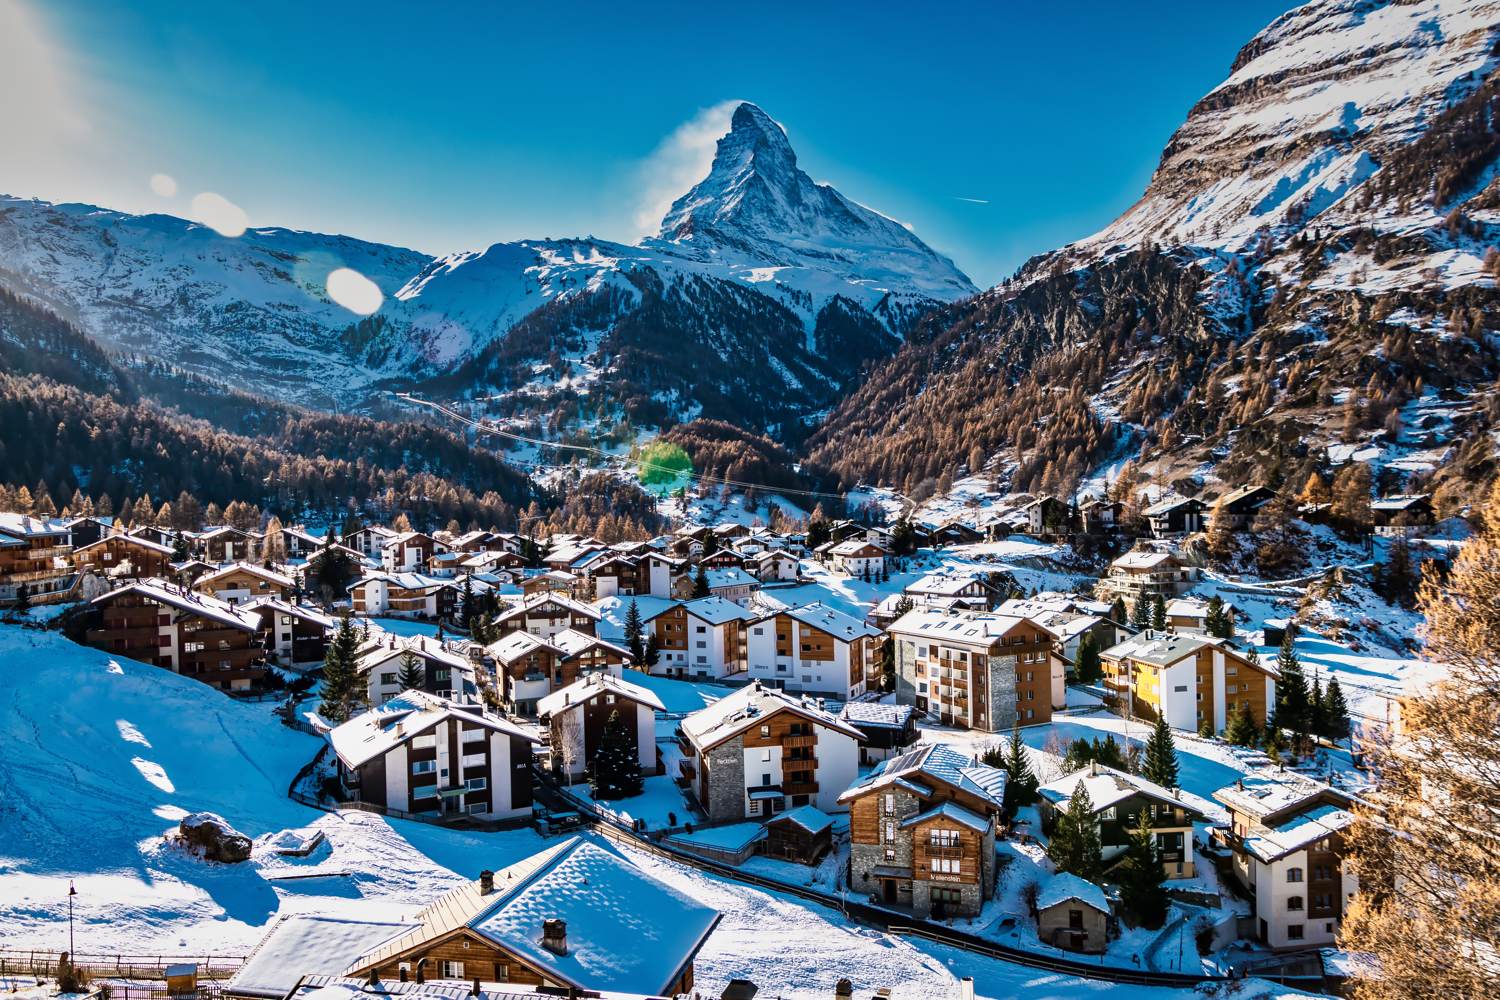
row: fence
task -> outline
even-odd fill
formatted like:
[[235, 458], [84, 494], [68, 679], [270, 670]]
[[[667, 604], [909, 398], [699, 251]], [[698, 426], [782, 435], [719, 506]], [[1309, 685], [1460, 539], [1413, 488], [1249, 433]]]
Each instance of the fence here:
[[[139, 990], [152, 991], [151, 981], [163, 981], [167, 967], [182, 964], [196, 964], [200, 981], [227, 979], [244, 963], [245, 956], [178, 954], [180, 955], [95, 954], [79, 952], [70, 956], [71, 965], [96, 979], [144, 981]], [[10, 949], [0, 949], [0, 977], [15, 975], [28, 975], [40, 978], [57, 976], [63, 952]], [[120, 987], [112, 984], [112, 992], [118, 997]], [[161, 995], [167, 995], [163, 985]]]

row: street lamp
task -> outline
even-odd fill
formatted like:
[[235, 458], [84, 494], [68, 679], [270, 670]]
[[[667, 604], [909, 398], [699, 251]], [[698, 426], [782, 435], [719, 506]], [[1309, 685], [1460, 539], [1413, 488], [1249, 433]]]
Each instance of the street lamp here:
[[73, 905], [73, 899], [77, 894], [76, 889], [72, 880], [70, 880], [68, 895], [69, 946], [69, 954], [71, 959], [74, 954]]

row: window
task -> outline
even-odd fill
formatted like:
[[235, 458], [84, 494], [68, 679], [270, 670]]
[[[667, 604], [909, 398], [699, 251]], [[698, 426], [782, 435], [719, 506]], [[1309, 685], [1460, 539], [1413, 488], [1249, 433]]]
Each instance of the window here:
[[706, 633], [706, 627], [702, 625], [695, 626], [696, 633], [701, 634]]
[[893, 793], [885, 793], [883, 796], [882, 807], [882, 811], [886, 813], [895, 813], [895, 797]]
[[955, 830], [945, 830], [940, 829], [930, 831], [929, 840], [932, 847], [947, 848], [959, 846], [959, 832]]
[[941, 874], [960, 874], [960, 860], [956, 858], [930, 858], [931, 872]]
[[416, 761], [412, 763], [411, 769], [414, 774], [434, 773], [436, 770], [436, 763], [433, 759], [432, 760]]
[[420, 800], [436, 797], [436, 785], [431, 786], [415, 787], [412, 791], [412, 796], [413, 800]]
[[464, 963], [457, 961], [444, 960], [441, 964], [441, 968], [442, 978], [460, 980], [464, 978]]
[[429, 749], [435, 747], [435, 738], [432, 734], [413, 738], [410, 745], [414, 749]]
[[769, 762], [771, 758], [770, 749], [765, 747], [761, 752], [761, 758], [762, 762]]
[[1287, 936], [1289, 940], [1302, 940], [1304, 937], [1304, 926], [1301, 924], [1290, 924], [1287, 928]]
[[465, 811], [472, 814], [481, 814], [487, 811], [488, 806], [485, 802], [469, 803]]
[[487, 731], [483, 729], [467, 729], [462, 732], [461, 741], [465, 743], [482, 742], [486, 737]]
[[466, 791], [481, 791], [487, 789], [487, 778], [483, 777], [468, 778], [465, 782], [465, 787]]
[[886, 820], [882, 825], [882, 841], [885, 843], [894, 843], [896, 840], [896, 825], [894, 820]]
[[1287, 870], [1286, 879], [1287, 883], [1301, 883], [1303, 880], [1303, 870], [1299, 867], [1292, 867]]
[[1301, 911], [1303, 908], [1303, 898], [1300, 896], [1292, 896], [1287, 899], [1287, 911]]
[[757, 816], [761, 815], [761, 801], [757, 799], [751, 799], [748, 806], [747, 814], [753, 816]]
[[393, 672], [383, 672], [381, 675], [381, 684], [386, 685], [393, 685], [397, 683], [397, 674]]
[[1178, 685], [1174, 687], [1174, 692], [1179, 693], [1186, 693], [1188, 689], [1186, 685]]
[[763, 738], [769, 738], [770, 734], [770, 729], [769, 725], [762, 725], [760, 728], [760, 736]]

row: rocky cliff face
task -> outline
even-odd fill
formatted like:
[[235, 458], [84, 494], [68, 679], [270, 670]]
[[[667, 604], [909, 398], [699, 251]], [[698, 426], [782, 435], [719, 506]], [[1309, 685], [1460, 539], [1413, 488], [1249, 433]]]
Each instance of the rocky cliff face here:
[[1033, 261], [998, 288], [929, 316], [897, 355], [829, 416], [810, 441], [811, 464], [835, 470], [846, 483], [870, 477], [909, 489], [940, 475], [984, 469], [1019, 490], [1068, 490], [1111, 474], [1125, 457], [1191, 492], [1213, 479], [1291, 481], [1354, 460], [1373, 464], [1379, 489], [1432, 487], [1456, 499], [1493, 470], [1500, 317], [1494, 246], [1500, 242], [1500, 79], [1496, 73], [1500, 7], [1494, 0], [1400, 3], [1377, 0], [1325, 0], [1300, 7], [1275, 21], [1240, 52], [1226, 81], [1196, 105], [1169, 145], [1143, 199], [1105, 231]]

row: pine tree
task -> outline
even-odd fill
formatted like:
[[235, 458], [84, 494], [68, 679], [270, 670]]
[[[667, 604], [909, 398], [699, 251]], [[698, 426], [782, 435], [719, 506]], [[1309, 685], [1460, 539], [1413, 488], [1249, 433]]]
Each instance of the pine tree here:
[[344, 614], [326, 653], [323, 670], [321, 713], [331, 722], [340, 723], [348, 720], [367, 700], [365, 687], [357, 668], [358, 636], [349, 616]]
[[645, 650], [643, 635], [643, 623], [641, 614], [636, 600], [632, 599], [628, 607], [624, 624], [624, 636], [631, 658], [631, 663], [637, 667], [643, 666]]
[[1102, 667], [1098, 642], [1092, 631], [1084, 633], [1079, 642], [1075, 656], [1075, 672], [1078, 680], [1083, 683], [1094, 683], [1102, 679]]
[[1116, 596], [1111, 606], [1110, 619], [1115, 623], [1121, 625], [1127, 625], [1130, 621], [1123, 598]]
[[473, 624], [477, 610], [475, 602], [472, 573], [465, 573], [462, 600], [461, 620], [465, 629], [473, 632]]
[[1234, 628], [1231, 614], [1226, 608], [1222, 599], [1216, 593], [1208, 600], [1205, 616], [1205, 630], [1210, 636], [1227, 639], [1233, 638]]
[[1147, 809], [1143, 808], [1137, 813], [1137, 822], [1130, 832], [1125, 852], [1114, 873], [1120, 885], [1122, 903], [1131, 924], [1153, 930], [1161, 927], [1167, 915], [1169, 900], [1165, 886], [1166, 877]]
[[660, 650], [659, 641], [654, 630], [648, 634], [643, 660], [644, 666], [648, 671], [658, 663], [660, 658]]
[[1322, 736], [1327, 728], [1327, 710], [1326, 697], [1319, 678], [1315, 674], [1310, 693], [1309, 704], [1308, 733], [1318, 736]]
[[1325, 696], [1324, 729], [1321, 735], [1335, 741], [1347, 739], [1351, 730], [1351, 723], [1346, 702], [1336, 677], [1330, 677]]
[[700, 561], [694, 578], [692, 595], [694, 599], [698, 599], [710, 596], [710, 591], [709, 584], [704, 565]]
[[1031, 767], [1030, 760], [1020, 733], [1019, 722], [1014, 725], [1001, 768], [1007, 773], [1007, 782], [1004, 795], [1004, 811], [1007, 818], [1013, 818], [1019, 808], [1030, 805], [1036, 798], [1039, 782]]
[[1166, 627], [1166, 604], [1163, 596], [1159, 593], [1154, 596], [1151, 606], [1150, 628], [1162, 632]]
[[1200, 723], [1198, 731], [1198, 735], [1202, 738], [1208, 739], [1214, 737], [1214, 730], [1212, 720], [1206, 716]]
[[605, 724], [600, 743], [592, 765], [591, 784], [593, 797], [597, 800], [613, 800], [633, 797], [642, 793], [643, 786], [636, 740], [617, 708], [611, 712]]
[[1145, 595], [1137, 596], [1131, 610], [1130, 625], [1139, 632], [1151, 627], [1152, 609], [1152, 603], [1149, 597]]
[[1171, 729], [1166, 722], [1164, 716], [1158, 716], [1151, 735], [1147, 741], [1145, 753], [1144, 776], [1149, 780], [1168, 789], [1177, 787], [1179, 776], [1179, 767]]
[[1247, 702], [1240, 702], [1231, 717], [1225, 732], [1225, 740], [1234, 745], [1244, 747], [1254, 746], [1259, 740], [1259, 729]]
[[398, 682], [402, 690], [420, 690], [424, 688], [424, 671], [420, 660], [409, 648], [401, 655]]
[[1310, 700], [1307, 682], [1294, 646], [1294, 628], [1288, 627], [1284, 635], [1277, 662], [1279, 676], [1276, 681], [1276, 707], [1271, 728], [1288, 730], [1297, 735], [1308, 734], [1311, 719]]
[[1075, 786], [1066, 810], [1056, 817], [1047, 850], [1048, 856], [1059, 871], [1066, 871], [1088, 880], [1099, 878], [1102, 866], [1102, 849], [1099, 830], [1093, 812], [1092, 802], [1084, 783], [1080, 781]]

